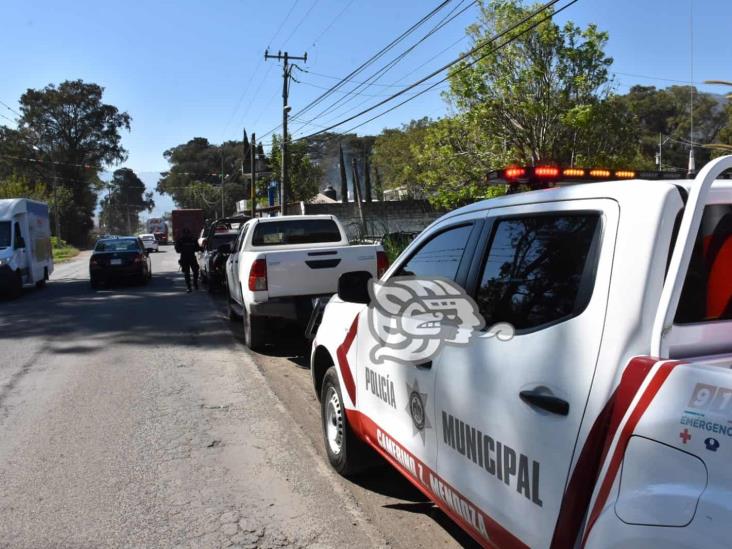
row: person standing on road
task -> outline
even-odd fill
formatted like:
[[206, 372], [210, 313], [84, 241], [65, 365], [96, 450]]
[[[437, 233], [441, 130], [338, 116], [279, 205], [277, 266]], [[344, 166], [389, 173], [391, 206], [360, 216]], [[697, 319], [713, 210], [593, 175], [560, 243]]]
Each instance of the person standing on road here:
[[175, 245], [176, 252], [180, 254], [179, 263], [183, 271], [188, 293], [192, 292], [191, 285], [191, 269], [193, 272], [193, 284], [196, 290], [198, 289], [198, 283], [199, 269], [195, 253], [202, 250], [197, 241], [191, 234], [190, 230], [186, 226], [183, 230], [181, 238], [176, 240]]

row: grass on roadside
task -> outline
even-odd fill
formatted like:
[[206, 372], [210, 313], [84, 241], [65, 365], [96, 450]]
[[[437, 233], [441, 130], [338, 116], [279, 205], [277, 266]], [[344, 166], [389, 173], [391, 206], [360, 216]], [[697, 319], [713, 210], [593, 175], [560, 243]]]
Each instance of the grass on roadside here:
[[51, 237], [53, 259], [55, 263], [60, 263], [71, 259], [79, 254], [80, 250], [72, 246], [66, 242], [56, 237]]

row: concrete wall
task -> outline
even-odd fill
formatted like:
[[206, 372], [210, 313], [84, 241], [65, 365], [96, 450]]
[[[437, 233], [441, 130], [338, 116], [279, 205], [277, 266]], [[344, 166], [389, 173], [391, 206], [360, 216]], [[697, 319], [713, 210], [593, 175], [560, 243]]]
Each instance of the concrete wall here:
[[[403, 231], [408, 232], [419, 232], [445, 212], [434, 209], [426, 200], [405, 200], [401, 201], [362, 202], [366, 227], [365, 236], [382, 236], [387, 233]], [[363, 236], [357, 205], [354, 201], [346, 204], [338, 202], [331, 204], [293, 204], [288, 207], [288, 214], [328, 214], [335, 215], [341, 222], [348, 233], [350, 239], [357, 239]]]

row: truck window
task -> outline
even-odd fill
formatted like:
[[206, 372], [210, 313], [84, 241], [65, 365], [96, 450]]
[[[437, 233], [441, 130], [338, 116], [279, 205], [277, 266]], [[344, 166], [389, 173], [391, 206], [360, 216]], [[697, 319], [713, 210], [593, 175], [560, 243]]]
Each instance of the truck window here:
[[333, 242], [340, 242], [341, 234], [335, 222], [331, 219], [295, 219], [270, 222], [264, 222], [258, 223], [254, 231], [252, 242], [252, 246], [270, 246], [294, 244], [309, 244]]
[[451, 228], [441, 232], [425, 242], [419, 248], [397, 271], [396, 276], [443, 277], [454, 281], [472, 228], [472, 223]]
[[0, 221], [0, 248], [8, 248], [11, 244], [11, 225], [9, 221]]
[[14, 237], [14, 249], [18, 249], [22, 248], [22, 236], [20, 227], [19, 223], [15, 222]]
[[600, 234], [599, 213], [538, 215], [500, 220], [494, 229], [476, 298], [478, 306], [488, 326], [501, 321], [511, 323], [516, 330], [527, 330], [569, 319], [580, 314], [589, 301], [594, 283], [595, 268], [597, 259], [592, 246]]
[[240, 231], [236, 244], [236, 252], [241, 251], [241, 249], [245, 240], [247, 232], [248, 232], [249, 225], [243, 225], [243, 226]]
[[732, 205], [710, 205], [705, 207], [701, 223], [686, 276], [675, 318], [675, 323], [680, 324], [726, 320], [732, 320]]

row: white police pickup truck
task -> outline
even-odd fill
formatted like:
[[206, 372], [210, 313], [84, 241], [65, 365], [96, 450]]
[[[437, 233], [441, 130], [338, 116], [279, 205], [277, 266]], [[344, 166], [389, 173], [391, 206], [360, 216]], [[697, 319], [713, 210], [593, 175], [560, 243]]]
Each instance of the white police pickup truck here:
[[243, 319], [245, 344], [252, 349], [260, 348], [270, 337], [267, 321], [277, 320], [300, 321], [304, 324], [309, 319], [315, 298], [329, 296], [336, 291], [340, 274], [352, 271], [364, 271], [380, 276], [389, 265], [381, 245], [350, 245], [346, 233], [338, 220], [333, 215], [294, 215], [268, 218], [253, 218], [243, 225], [237, 239], [231, 246], [231, 253], [226, 264], [229, 316], [232, 320], [238, 317]]
[[[328, 303], [313, 345], [311, 363], [314, 386], [321, 403], [325, 445], [330, 462], [341, 475], [353, 474], [375, 450], [484, 546], [504, 547], [730, 547], [732, 516], [732, 182], [716, 178], [732, 166], [732, 155], [711, 161], [694, 180], [602, 182], [523, 193], [480, 202], [449, 213], [431, 225], [405, 250], [380, 280], [382, 286], [414, 275], [438, 281], [425, 293], [396, 290], [389, 337], [399, 336], [394, 350], [386, 349], [372, 323], [373, 302], [378, 300], [378, 285], [367, 291], [367, 274], [351, 273], [341, 276], [338, 295]], [[407, 344], [415, 357], [463, 320], [455, 315], [462, 299], [471, 301], [488, 326], [510, 323], [509, 338], [490, 328], [476, 331], [466, 342], [443, 345], [426, 360], [396, 360]], [[449, 288], [448, 280], [465, 290], [462, 296], [440, 288]], [[412, 315], [431, 316], [435, 322], [409, 322]], [[434, 329], [444, 321], [447, 332]]]

